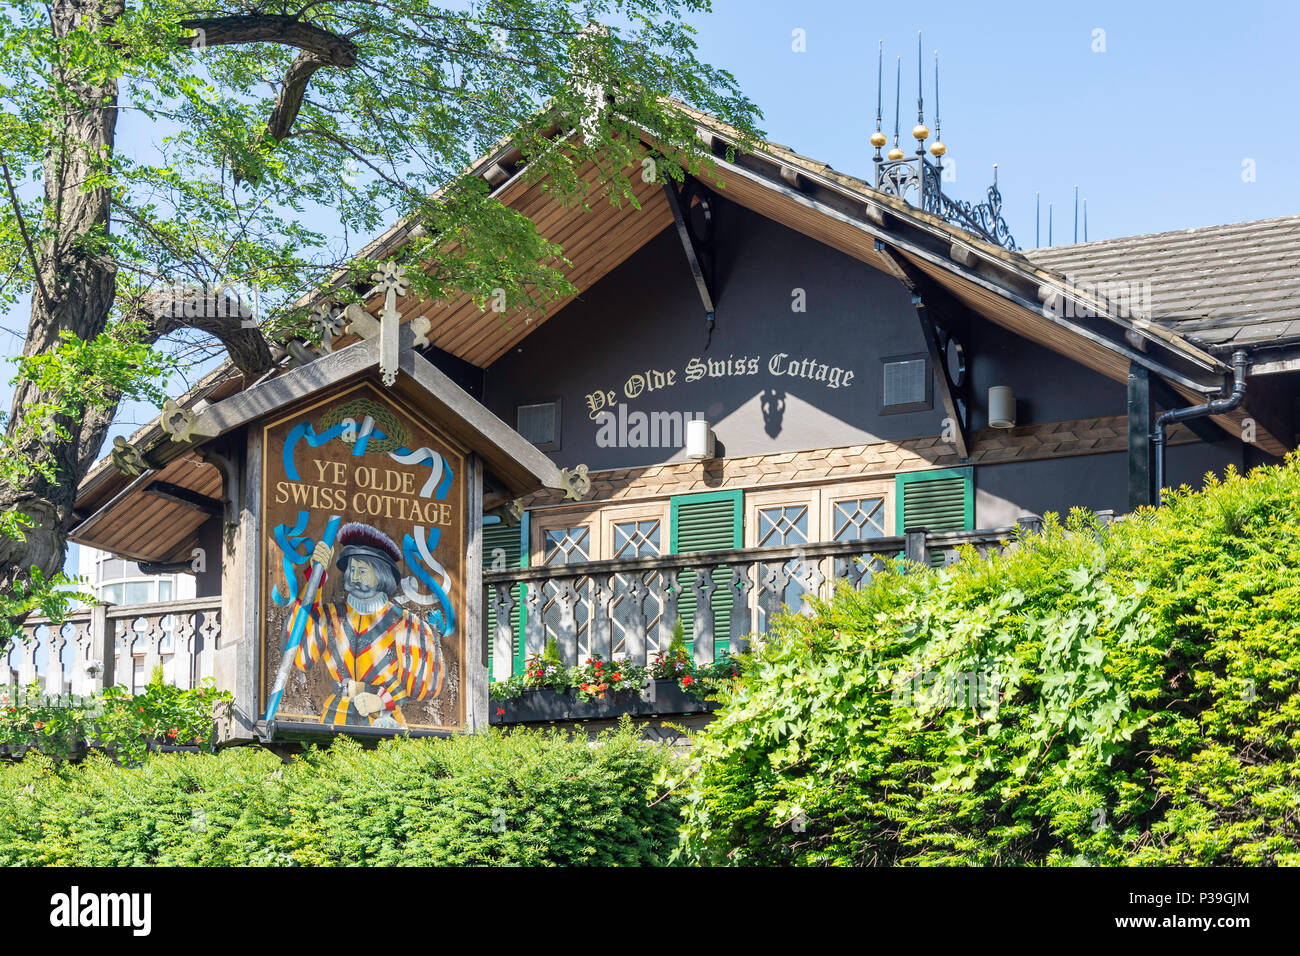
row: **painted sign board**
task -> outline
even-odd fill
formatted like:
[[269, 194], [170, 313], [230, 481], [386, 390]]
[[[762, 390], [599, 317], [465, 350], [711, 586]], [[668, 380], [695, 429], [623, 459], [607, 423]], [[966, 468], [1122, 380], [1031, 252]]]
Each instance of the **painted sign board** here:
[[318, 724], [329, 730], [366, 728], [419, 731], [458, 731], [466, 729], [465, 565], [466, 561], [467, 451], [378, 383], [366, 379], [314, 397], [263, 425], [261, 550], [261, 696], [264, 720], [285, 724]]

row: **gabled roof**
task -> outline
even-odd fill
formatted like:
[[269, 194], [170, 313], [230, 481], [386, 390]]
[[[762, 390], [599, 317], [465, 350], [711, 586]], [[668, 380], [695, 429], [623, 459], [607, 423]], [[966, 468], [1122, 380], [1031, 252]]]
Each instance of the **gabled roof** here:
[[1222, 355], [1238, 348], [1279, 349], [1300, 346], [1300, 214], [1247, 222], [1190, 229], [1027, 251], [1026, 255], [1033, 263], [1081, 283], [1150, 283], [1150, 319], [1210, 352]]
[[[983, 317], [1121, 383], [1134, 362], [1165, 378], [1192, 403], [1220, 393], [1231, 371], [1223, 354], [1238, 346], [1258, 351], [1295, 344], [1295, 367], [1300, 368], [1300, 319], [1295, 272], [1300, 251], [1300, 216], [1020, 253], [995, 246], [854, 177], [771, 142], [728, 160], [726, 150], [742, 138], [712, 116], [677, 103], [697, 123], [697, 133], [715, 164], [702, 181], [720, 195], [895, 277], [901, 260]], [[661, 186], [632, 175], [639, 206], [560, 204], [526, 176], [519, 150], [504, 142], [469, 168], [489, 184], [496, 198], [532, 218], [540, 233], [563, 247], [569, 278], [581, 295], [673, 221]], [[536, 316], [499, 315], [465, 300], [433, 304], [409, 297], [397, 303], [404, 320], [429, 319], [428, 342], [457, 358], [485, 368], [573, 300], [555, 300]], [[1151, 280], [1154, 306], [1150, 316], [1134, 315], [1102, 294], [1090, 294], [1075, 284], [1086, 277]], [[83, 483], [77, 506], [82, 515], [96, 509], [130, 482], [101, 463]], [[1244, 418], [1258, 417], [1259, 447], [1277, 455], [1290, 446], [1269, 431], [1268, 418], [1253, 407], [1252, 393], [1243, 407], [1214, 421], [1236, 436]], [[419, 227], [400, 221], [361, 251], [364, 258], [381, 259], [406, 242]], [[132, 438], [158, 449], [156, 423]], [[221, 381], [224, 397], [232, 370], [226, 365], [208, 378]], [[193, 407], [202, 396], [198, 389], [177, 403]], [[1293, 367], [1278, 361], [1273, 372]], [[1065, 302], [1082, 308], [1052, 308]], [[594, 168], [582, 174], [594, 181]]]
[[[697, 133], [714, 164], [700, 179], [725, 198], [782, 223], [882, 271], [895, 275], [897, 264], [875, 247], [878, 241], [903, 254], [973, 308], [1018, 333], [1065, 354], [1114, 379], [1125, 378], [1130, 360], [1145, 364], [1194, 394], [1217, 393], [1230, 366], [1157, 325], [1126, 319], [1105, 301], [1086, 302], [1094, 321], [1061, 321], [1042, 305], [1052, 294], [1071, 300], [1079, 297], [1057, 274], [1039, 268], [1022, 255], [984, 241], [865, 182], [772, 142], [759, 143], [756, 151], [726, 160], [727, 149], [744, 141], [737, 132], [710, 115], [675, 100], [674, 105], [697, 123]], [[591, 208], [556, 203], [539, 184], [529, 182], [518, 151], [505, 144], [470, 166], [467, 174], [484, 178], [499, 201], [532, 217], [541, 234], [560, 244], [573, 264], [565, 273], [581, 295], [672, 221], [661, 184], [647, 183], [635, 169], [630, 176], [641, 208], [614, 207], [602, 200]], [[466, 297], [450, 303], [429, 303], [410, 298], [399, 303], [405, 321], [422, 316], [432, 321], [431, 344], [480, 368], [492, 363], [570, 302], [571, 298], [555, 300], [540, 315], [498, 314], [480, 308]], [[402, 246], [415, 233], [411, 223], [401, 221], [362, 250], [361, 256], [380, 260]], [[588, 167], [582, 176], [594, 183], [596, 170]]]
[[[283, 407], [336, 385], [372, 375], [380, 364], [381, 342], [372, 337], [198, 408], [187, 431], [197, 438], [185, 441], [161, 432], [140, 436], [137, 446], [149, 469], [131, 479], [112, 468], [95, 472], [89, 489], [112, 489], [113, 493], [92, 503], [88, 492], [81, 507], [94, 510], [70, 531], [70, 540], [139, 561], [166, 562], [188, 558], [194, 532], [214, 513], [220, 513], [217, 495], [232, 497], [212, 463], [203, 459], [205, 444]], [[545, 455], [411, 348], [411, 331], [402, 330], [406, 339], [392, 391], [431, 417], [452, 438], [481, 457], [494, 480], [515, 497], [543, 488], [562, 488], [561, 471]]]
[[[516, 496], [544, 487], [563, 488], [558, 467], [533, 444], [515, 431], [409, 346], [410, 341], [400, 352], [400, 372], [391, 388], [431, 416], [443, 430], [481, 457], [490, 471]], [[263, 417], [295, 401], [379, 369], [381, 345], [378, 337], [364, 340], [265, 381], [204, 409], [194, 419], [192, 431], [208, 441]], [[141, 449], [150, 461], [161, 465], [191, 449], [189, 442], [160, 439], [151, 449]]]

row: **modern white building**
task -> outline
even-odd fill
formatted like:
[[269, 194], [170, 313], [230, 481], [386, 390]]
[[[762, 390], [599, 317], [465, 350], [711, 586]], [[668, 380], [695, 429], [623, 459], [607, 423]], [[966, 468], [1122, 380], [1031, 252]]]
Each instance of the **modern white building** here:
[[[147, 574], [137, 562], [84, 546], [78, 546], [78, 576], [86, 581], [86, 589], [107, 605], [121, 607], [187, 600], [196, 597], [196, 579], [192, 573], [176, 572]], [[133, 687], [139, 690], [151, 676], [145, 672], [146, 643], [139, 629], [133, 643]], [[176, 676], [173, 672], [174, 650], [170, 621], [162, 619], [165, 635], [159, 647], [165, 677], [169, 683], [176, 683]], [[121, 626], [118, 642], [119, 653], [129, 622]], [[66, 663], [71, 663], [71, 648], [65, 647], [63, 654]], [[126, 683], [120, 673], [117, 682]]]

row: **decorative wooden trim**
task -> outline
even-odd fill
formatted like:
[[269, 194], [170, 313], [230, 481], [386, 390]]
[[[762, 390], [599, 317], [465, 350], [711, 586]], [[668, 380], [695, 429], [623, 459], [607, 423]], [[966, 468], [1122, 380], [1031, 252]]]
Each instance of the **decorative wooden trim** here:
[[484, 464], [478, 453], [472, 453], [466, 458], [465, 509], [465, 537], [466, 555], [462, 579], [465, 583], [463, 598], [464, 616], [462, 626], [464, 641], [464, 660], [462, 666], [462, 688], [465, 728], [469, 734], [487, 727], [489, 710], [488, 691], [488, 645], [491, 638], [484, 633], [485, 611], [483, 605], [484, 589], [480, 583], [484, 569], [482, 512], [477, 503], [482, 501]]
[[[1011, 429], [986, 429], [974, 433], [970, 460], [961, 463], [954, 446], [937, 435], [905, 440], [713, 460], [701, 463], [690, 461], [590, 472], [592, 488], [583, 508], [698, 493], [753, 488], [793, 487], [862, 479], [891, 478], [900, 473], [970, 465], [985, 465], [1127, 451], [1127, 416], [1117, 415], [1026, 425]], [[566, 504], [562, 492], [542, 491], [523, 498], [521, 504], [528, 509], [549, 509]], [[1197, 441], [1187, 427], [1180, 425], [1170, 435], [1170, 444], [1185, 444]]]

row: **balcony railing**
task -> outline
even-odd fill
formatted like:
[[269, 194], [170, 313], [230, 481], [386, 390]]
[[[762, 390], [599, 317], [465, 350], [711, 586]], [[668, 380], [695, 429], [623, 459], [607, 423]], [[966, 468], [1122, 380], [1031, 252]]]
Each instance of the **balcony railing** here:
[[[1015, 538], [1018, 527], [1032, 533], [1042, 527], [1039, 518], [1022, 518], [1016, 526], [974, 531], [935, 533], [915, 531], [902, 536], [773, 548], [753, 548], [485, 572], [485, 606], [496, 621], [491, 633], [494, 679], [506, 679], [518, 670], [515, 650], [521, 629], [524, 658], [541, 653], [550, 639], [555, 641], [564, 664], [577, 665], [594, 655], [642, 664], [667, 647], [680, 617], [696, 663], [708, 664], [723, 652], [744, 653], [752, 635], [766, 633], [774, 617], [786, 607], [797, 613], [811, 613], [809, 595], [828, 596], [835, 579], [860, 588], [889, 565], [952, 563], [962, 546], [971, 546], [983, 555], [1006, 548]], [[1098, 514], [1103, 522], [1113, 519], [1111, 511]]]
[[167, 683], [187, 690], [213, 674], [213, 655], [221, 629], [220, 596], [135, 605], [107, 605], [70, 612], [59, 626], [42, 617], [29, 618], [6, 652], [0, 652], [0, 660], [6, 663], [0, 682], [25, 687], [38, 681], [48, 695], [89, 695], [109, 686], [120, 685], [139, 692], [160, 663]]

